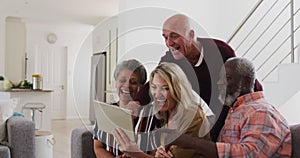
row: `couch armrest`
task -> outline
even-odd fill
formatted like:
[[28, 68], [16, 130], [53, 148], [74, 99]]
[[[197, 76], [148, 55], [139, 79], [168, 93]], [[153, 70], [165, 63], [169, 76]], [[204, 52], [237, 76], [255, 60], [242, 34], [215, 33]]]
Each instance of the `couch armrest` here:
[[7, 120], [8, 143], [11, 151], [11, 157], [14, 158], [35, 158], [35, 124], [31, 120], [21, 117], [17, 116], [13, 116]]
[[4, 146], [0, 145], [0, 157], [3, 158], [8, 158], [12, 157], [10, 156], [11, 154], [10, 153], [10, 149], [6, 146]]
[[96, 158], [94, 151], [94, 145], [93, 147], [94, 142], [93, 137], [93, 126], [86, 126], [88, 127], [83, 127], [77, 128], [72, 130], [71, 139], [71, 158]]
[[290, 126], [292, 137], [292, 156], [290, 157], [295, 158], [299, 158], [300, 156], [300, 152], [299, 148], [300, 144], [300, 124], [298, 124]]

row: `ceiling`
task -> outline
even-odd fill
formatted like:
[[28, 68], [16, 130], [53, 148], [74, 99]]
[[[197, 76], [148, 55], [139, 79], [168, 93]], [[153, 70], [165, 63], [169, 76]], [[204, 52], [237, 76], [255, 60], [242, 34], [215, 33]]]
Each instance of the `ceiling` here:
[[91, 24], [96, 25], [102, 18], [114, 15], [118, 12], [119, 0], [0, 0], [0, 14], [6, 16], [17, 17], [34, 20], [69, 20], [76, 21], [82, 23]]

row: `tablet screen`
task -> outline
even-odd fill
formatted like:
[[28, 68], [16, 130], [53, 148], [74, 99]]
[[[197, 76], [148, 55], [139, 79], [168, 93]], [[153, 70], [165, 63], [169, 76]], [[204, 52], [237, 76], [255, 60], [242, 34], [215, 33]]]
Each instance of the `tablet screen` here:
[[117, 128], [122, 128], [124, 132], [128, 135], [128, 136], [132, 141], [136, 140], [134, 138], [133, 124], [132, 111], [127, 109], [122, 108], [117, 106], [111, 105], [104, 102], [96, 101], [94, 101], [94, 106], [96, 119], [97, 121], [98, 129], [106, 132], [111, 134], [114, 129]]

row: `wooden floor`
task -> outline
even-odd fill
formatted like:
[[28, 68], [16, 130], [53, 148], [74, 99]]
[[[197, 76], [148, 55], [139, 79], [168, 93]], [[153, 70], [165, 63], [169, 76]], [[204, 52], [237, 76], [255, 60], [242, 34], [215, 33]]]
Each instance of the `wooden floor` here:
[[71, 145], [71, 139], [70, 141], [71, 135], [71, 130], [75, 128], [84, 126], [84, 122], [86, 125], [90, 125], [90, 122], [87, 120], [73, 119], [69, 119], [67, 120], [53, 120], [52, 123], [52, 133], [54, 137], [55, 141], [55, 143], [53, 149], [53, 158], [70, 158], [71, 156], [70, 152], [71, 148], [70, 143]]

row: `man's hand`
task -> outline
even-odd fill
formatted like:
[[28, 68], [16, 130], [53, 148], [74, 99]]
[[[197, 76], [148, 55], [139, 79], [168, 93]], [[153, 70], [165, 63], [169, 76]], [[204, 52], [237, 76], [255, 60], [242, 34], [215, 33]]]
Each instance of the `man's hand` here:
[[164, 146], [159, 146], [161, 147], [158, 147], [155, 154], [155, 158], [172, 158], [173, 156], [173, 154], [169, 151], [166, 150]]

